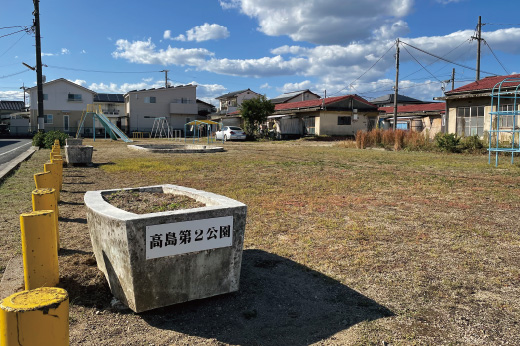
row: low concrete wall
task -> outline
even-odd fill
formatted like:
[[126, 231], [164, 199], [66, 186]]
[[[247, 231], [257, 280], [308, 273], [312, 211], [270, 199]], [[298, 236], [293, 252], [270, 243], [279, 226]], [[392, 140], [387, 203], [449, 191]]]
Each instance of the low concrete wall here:
[[[174, 185], [161, 185], [127, 190], [159, 192], [185, 195], [205, 204], [205, 207], [146, 214], [135, 214], [118, 209], [105, 201], [103, 196], [120, 190], [88, 191], [84, 198], [87, 209], [88, 226], [94, 251], [99, 269], [103, 271], [109, 283], [112, 293], [134, 311], [139, 312], [183, 302], [238, 291], [247, 207], [242, 203], [220, 195]], [[189, 241], [181, 242], [182, 232], [188, 232], [191, 236]], [[199, 231], [203, 232], [201, 242], [197, 242]], [[213, 231], [221, 234], [212, 238]], [[176, 251], [182, 253], [172, 254]]]
[[65, 157], [68, 164], [92, 164], [93, 146], [77, 146], [65, 145]]

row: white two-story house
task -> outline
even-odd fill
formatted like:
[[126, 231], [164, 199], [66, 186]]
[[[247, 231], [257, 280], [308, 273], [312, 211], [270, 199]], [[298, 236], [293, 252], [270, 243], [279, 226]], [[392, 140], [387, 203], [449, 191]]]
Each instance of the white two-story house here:
[[124, 95], [126, 113], [129, 119], [129, 131], [143, 131], [150, 132], [156, 119], [163, 117], [168, 121], [170, 128], [183, 130], [185, 124], [193, 120], [206, 118], [207, 117], [198, 115], [198, 108], [196, 100], [196, 85], [189, 84], [166, 88], [135, 90], [129, 92]]
[[220, 103], [219, 114], [228, 114], [236, 112], [244, 100], [252, 99], [261, 96], [261, 95], [249, 89], [242, 90], [233, 92], [225, 94], [216, 98]]
[[[87, 108], [87, 104], [92, 104], [94, 98], [95, 92], [63, 78], [61, 78], [43, 84], [44, 114], [38, 116], [37, 91], [37, 86], [25, 90], [30, 96], [30, 125], [33, 130], [58, 130], [74, 135], [80, 122], [83, 111]], [[90, 116], [90, 119], [86, 119], [84, 126], [92, 128], [92, 120]]]

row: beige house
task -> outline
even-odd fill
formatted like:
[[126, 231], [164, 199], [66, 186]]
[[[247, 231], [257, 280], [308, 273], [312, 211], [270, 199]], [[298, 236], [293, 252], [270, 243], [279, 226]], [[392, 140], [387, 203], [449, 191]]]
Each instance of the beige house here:
[[143, 131], [150, 132], [156, 119], [165, 117], [168, 122], [170, 128], [183, 130], [185, 124], [193, 120], [207, 118], [204, 116], [199, 116], [198, 111], [198, 106], [196, 100], [196, 85], [189, 84], [166, 88], [135, 90], [129, 92], [124, 95], [125, 105], [125, 111], [129, 118], [129, 131]]
[[344, 96], [334, 97], [299, 102], [283, 103], [275, 105], [275, 113], [268, 118], [268, 125], [269, 129], [274, 129], [277, 133], [277, 137], [283, 138], [310, 135], [354, 136], [358, 130], [369, 130], [375, 127], [378, 114], [377, 107], [366, 100], [357, 95], [348, 95]]
[[[514, 106], [514, 99], [510, 98], [503, 99], [499, 106], [495, 104], [492, 110], [491, 103], [491, 95], [494, 87], [503, 81], [508, 78], [520, 78], [520, 74], [514, 75], [488, 77], [474, 82], [445, 93], [445, 97], [435, 98], [446, 101], [448, 110], [447, 119], [447, 132], [456, 134], [460, 136], [468, 136], [477, 135], [482, 138], [486, 137], [492, 125], [490, 112], [499, 110], [504, 111], [519, 110], [519, 105]], [[500, 117], [500, 129], [506, 129], [516, 127], [520, 124], [518, 115], [516, 118], [516, 124], [513, 124], [513, 115]], [[519, 80], [515, 82], [504, 84], [501, 91], [514, 91], [520, 84]], [[492, 126], [496, 129], [496, 123]]]
[[[412, 104], [398, 106], [397, 111], [397, 128], [400, 129], [422, 132], [426, 135], [427, 133], [430, 138], [434, 138], [436, 134], [442, 131], [445, 112], [446, 104], [442, 102], [436, 103]], [[378, 123], [380, 128], [385, 129], [393, 128], [394, 106], [378, 107], [378, 109], [380, 114]]]
[[261, 96], [261, 95], [249, 89], [244, 89], [246, 90], [241, 90], [225, 94], [216, 98], [220, 102], [219, 113], [222, 114], [228, 114], [233, 113], [237, 111], [244, 100], [252, 99]]
[[[95, 92], [63, 78], [61, 78], [43, 84], [44, 111], [44, 115], [38, 116], [37, 93], [37, 86], [25, 90], [30, 96], [30, 125], [33, 130], [59, 130], [74, 135], [80, 122], [83, 111], [87, 109], [87, 104], [92, 104], [96, 93]], [[85, 120], [84, 127], [89, 129], [93, 126], [91, 117]]]

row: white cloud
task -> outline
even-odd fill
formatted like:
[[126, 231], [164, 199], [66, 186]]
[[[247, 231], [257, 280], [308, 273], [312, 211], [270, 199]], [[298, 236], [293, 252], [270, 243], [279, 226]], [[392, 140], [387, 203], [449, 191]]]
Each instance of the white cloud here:
[[62, 48], [61, 50], [61, 54], [63, 55], [67, 55], [71, 53], [70, 52], [67, 48]]
[[216, 24], [210, 24], [206, 23], [201, 26], [197, 26], [186, 31], [186, 35], [181, 34], [176, 37], [171, 37], [171, 31], [167, 29], [164, 33], [163, 38], [168, 39], [180, 41], [194, 41], [199, 42], [211, 40], [225, 39], [230, 36], [227, 27]]
[[272, 86], [269, 85], [269, 83], [265, 83], [261, 85], [260, 88], [263, 89], [272, 89]]
[[41, 56], [54, 56], [57, 54], [53, 53], [47, 53], [43, 52], [42, 51]]
[[236, 8], [249, 17], [257, 19], [259, 24], [258, 30], [270, 36], [277, 36], [286, 35], [295, 41], [305, 41], [317, 44], [345, 44], [349, 42], [368, 39], [376, 32], [389, 31], [383, 28], [392, 28], [394, 32], [401, 35], [408, 30], [407, 24], [400, 20], [411, 12], [414, 0], [390, 0], [386, 1], [374, 0], [309, 0], [302, 4], [300, 0], [270, 1], [248, 0], [219, 1], [223, 9]]
[[153, 77], [149, 77], [151, 78], [144, 78], [142, 79], [143, 81], [148, 83], [152, 81], [153, 79]]
[[75, 80], [70, 80], [69, 78], [69, 82], [70, 81], [81, 86], [85, 86], [85, 84], [88, 83], [84, 80], [77, 79]]
[[1, 100], [18, 101], [22, 101], [24, 100], [23, 91], [11, 90], [7, 90], [9, 91], [0, 91], [0, 98]]
[[184, 66], [183, 65], [197, 66], [203, 63], [206, 57], [214, 54], [209, 51], [201, 48], [188, 49], [178, 48], [173, 48], [169, 46], [165, 49], [155, 50], [156, 46], [151, 41], [151, 37], [146, 41], [137, 41], [129, 42], [128, 40], [120, 39], [116, 42], [117, 50], [111, 54], [115, 58], [122, 58], [134, 63], [149, 64], [171, 65], [172, 64]]
[[306, 80], [305, 81], [297, 83], [285, 83], [282, 88], [277, 88], [281, 93], [285, 93], [299, 90], [303, 90], [311, 88], [313, 85], [312, 81]]

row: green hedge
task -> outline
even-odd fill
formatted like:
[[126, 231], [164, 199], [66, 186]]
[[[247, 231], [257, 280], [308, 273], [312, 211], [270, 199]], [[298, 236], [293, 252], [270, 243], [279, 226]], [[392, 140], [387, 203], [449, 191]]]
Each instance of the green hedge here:
[[58, 131], [50, 131], [48, 132], [37, 132], [33, 138], [33, 145], [42, 148], [51, 149], [54, 143], [55, 139], [58, 139], [60, 143], [60, 147], [65, 145], [65, 140], [70, 136], [64, 132]]

